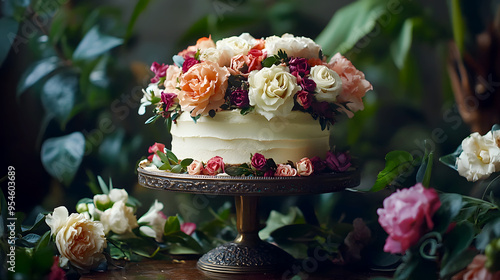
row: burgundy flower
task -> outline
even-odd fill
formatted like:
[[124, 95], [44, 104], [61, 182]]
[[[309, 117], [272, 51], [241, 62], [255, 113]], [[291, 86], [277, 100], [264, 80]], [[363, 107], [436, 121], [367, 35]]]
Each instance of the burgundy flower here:
[[330, 169], [335, 172], [343, 172], [347, 170], [351, 165], [351, 158], [348, 152], [334, 154], [333, 152], [329, 151], [328, 150], [325, 162], [329, 169]]
[[184, 62], [182, 66], [182, 71], [185, 73], [194, 65], [199, 63], [199, 61], [192, 57], [187, 57]]
[[311, 106], [312, 106], [313, 112], [317, 115], [323, 117], [327, 119], [332, 119], [333, 117], [333, 111], [332, 111], [329, 103], [325, 101], [321, 102], [313, 102]]
[[321, 157], [316, 156], [310, 159], [312, 163], [314, 171], [314, 174], [317, 174], [323, 172], [326, 168], [327, 167], [325, 161], [320, 158]]
[[185, 222], [186, 223], [182, 223], [180, 226], [181, 231], [188, 235], [190, 235], [194, 232], [196, 228], [196, 224], [195, 223]]
[[53, 259], [54, 260], [51, 269], [48, 279], [51, 280], [65, 280], [67, 279], [65, 273], [65, 271], [60, 267], [59, 266], [59, 258], [58, 256], [54, 256]]
[[300, 84], [300, 85], [304, 91], [313, 92], [314, 92], [316, 88], [316, 84], [313, 80], [306, 77], [305, 77], [301, 79]]
[[258, 170], [262, 170], [265, 166], [266, 168], [267, 161], [265, 157], [261, 154], [260, 153], [256, 153], [252, 156], [251, 161], [251, 166]]
[[161, 99], [162, 101], [165, 105], [165, 111], [167, 111], [174, 103], [174, 101], [177, 96], [176, 94], [172, 93], [168, 93], [162, 92], [161, 95]]
[[152, 83], [157, 83], [161, 77], [165, 77], [166, 76], [166, 72], [169, 66], [170, 65], [160, 64], [156, 62], [153, 62], [150, 68], [150, 70], [156, 75], [151, 80]]
[[274, 177], [275, 173], [275, 170], [271, 169], [267, 170], [263, 175], [265, 177]]
[[307, 59], [303, 58], [297, 58], [295, 57], [290, 59], [289, 63], [290, 73], [295, 76], [299, 76], [304, 77], [304, 76], [309, 74], [310, 70], [310, 66], [308, 63]]
[[248, 91], [243, 89], [237, 89], [231, 93], [231, 103], [241, 109], [241, 108], [245, 108], [249, 106], [249, 104]]
[[301, 105], [304, 109], [308, 109], [311, 105], [313, 100], [313, 95], [310, 93], [306, 91], [303, 90], [297, 93], [297, 99], [296, 99], [299, 105]]

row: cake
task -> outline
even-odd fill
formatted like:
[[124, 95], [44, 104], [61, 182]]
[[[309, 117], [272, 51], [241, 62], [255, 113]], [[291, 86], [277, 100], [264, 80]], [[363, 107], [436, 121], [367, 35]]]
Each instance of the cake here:
[[320, 172], [342, 171], [350, 165], [348, 153], [331, 152], [330, 129], [337, 115], [342, 114], [352, 117], [356, 111], [363, 109], [362, 97], [372, 88], [362, 72], [356, 69], [349, 60], [337, 53], [328, 62], [319, 45], [309, 38], [286, 34], [280, 37], [272, 36], [262, 39], [255, 39], [246, 32], [238, 36], [229, 37], [215, 42], [209, 37], [199, 39], [195, 45], [189, 47], [175, 55], [171, 65], [154, 62], [150, 68], [155, 75], [145, 90], [138, 113], [145, 114], [146, 106], [152, 106], [154, 115], [145, 123], [153, 122], [163, 117], [172, 136], [171, 149], [166, 149], [164, 144], [154, 144], [148, 151], [153, 154], [141, 164], [149, 168], [155, 168], [172, 172], [183, 172], [214, 175], [230, 171], [239, 175], [290, 176], [306, 176]]

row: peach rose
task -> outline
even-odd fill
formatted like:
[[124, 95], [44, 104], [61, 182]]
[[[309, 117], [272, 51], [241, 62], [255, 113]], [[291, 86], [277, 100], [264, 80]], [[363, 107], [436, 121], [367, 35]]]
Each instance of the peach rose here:
[[179, 93], [178, 86], [178, 80], [181, 74], [182, 70], [181, 68], [175, 65], [172, 65], [167, 69], [166, 73], [164, 85], [165, 89], [163, 92], [169, 93], [173, 93], [177, 94]]
[[350, 111], [354, 112], [365, 109], [362, 100], [362, 99], [367, 91], [373, 89], [372, 85], [365, 78], [364, 73], [356, 69], [351, 62], [339, 53], [336, 53], [331, 59], [327, 66], [338, 74], [342, 81], [342, 90], [340, 94], [337, 98], [337, 101], [341, 103], [347, 103], [347, 107]]
[[491, 280], [500, 279], [500, 272], [496, 272], [492, 274], [485, 266], [487, 258], [485, 255], [480, 254], [475, 256], [471, 263], [467, 266], [468, 267], [452, 277], [452, 280]]
[[204, 115], [208, 115], [210, 110], [218, 110], [220, 106], [224, 103], [225, 92], [228, 85], [227, 81], [230, 74], [226, 67], [219, 67], [216, 63], [209, 61], [205, 61], [191, 67], [189, 70], [180, 77], [180, 85], [181, 90], [178, 94], [179, 103], [183, 110], [187, 111], [191, 111], [191, 116]]
[[241, 54], [231, 58], [230, 68], [229, 70], [232, 75], [239, 75], [248, 76], [248, 65], [250, 64], [250, 60], [248, 56], [246, 55], [241, 55]]
[[309, 158], [305, 157], [300, 160], [300, 161], [296, 163], [298, 175], [303, 176], [308, 176], [312, 174], [314, 170], [313, 171], [313, 166], [311, 161]]
[[275, 176], [282, 177], [290, 177], [297, 176], [297, 170], [291, 166], [287, 164], [279, 164], [275, 172]]
[[193, 161], [187, 168], [188, 174], [191, 175], [198, 175], [202, 174], [203, 170], [203, 164], [202, 162], [197, 160], [193, 160]]

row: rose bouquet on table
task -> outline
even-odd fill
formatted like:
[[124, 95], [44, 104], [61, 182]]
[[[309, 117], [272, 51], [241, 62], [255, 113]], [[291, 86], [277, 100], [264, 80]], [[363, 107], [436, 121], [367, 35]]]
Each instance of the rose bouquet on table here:
[[195, 45], [190, 46], [173, 57], [174, 64], [170, 65], [153, 62], [151, 69], [155, 75], [144, 92], [139, 111], [141, 115], [145, 113], [145, 107], [150, 105], [154, 107], [154, 115], [146, 123], [152, 122], [160, 117], [166, 118], [168, 123], [174, 122], [181, 113], [188, 113], [195, 120], [201, 116], [214, 116], [218, 111], [238, 109], [244, 115], [252, 111], [262, 115], [269, 120], [275, 116], [286, 117], [293, 109], [309, 113], [320, 122], [323, 129], [334, 123], [336, 114], [344, 113], [352, 118], [354, 112], [364, 109], [362, 99], [367, 91], [373, 88], [362, 72], [356, 69], [349, 60], [337, 53], [327, 62], [321, 51], [321, 47], [309, 38], [286, 34], [281, 37], [271, 36], [264, 39], [255, 39], [246, 32], [238, 36], [229, 37], [215, 42], [210, 38], [200, 38]]
[[[416, 178], [417, 184], [409, 188], [398, 189], [383, 201], [383, 207], [377, 210], [379, 223], [388, 236], [383, 247], [384, 251], [400, 257], [401, 264], [397, 267], [394, 279], [500, 279], [500, 209], [492, 192], [489, 199], [482, 199], [451, 193], [441, 193], [429, 187], [433, 153], [428, 151], [422, 158], [415, 158], [405, 151], [393, 151], [386, 156], [386, 167], [379, 175], [373, 190], [378, 190], [380, 186], [397, 185], [410, 174], [412, 170], [416, 170]], [[465, 139], [455, 153], [439, 158], [442, 162], [457, 170], [460, 175], [471, 181], [486, 179], [495, 172], [500, 171], [500, 136], [497, 125], [490, 132], [482, 136], [475, 132]], [[498, 177], [489, 182], [486, 192]]]

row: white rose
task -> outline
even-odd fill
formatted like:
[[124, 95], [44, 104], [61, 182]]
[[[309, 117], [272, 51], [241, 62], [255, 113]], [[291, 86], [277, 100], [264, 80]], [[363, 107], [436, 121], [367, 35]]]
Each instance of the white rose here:
[[112, 207], [103, 212], [100, 216], [100, 220], [104, 227], [104, 232], [107, 234], [110, 230], [117, 234], [123, 234], [129, 232], [134, 228], [138, 226], [136, 218], [134, 214], [134, 208], [126, 206], [124, 201], [121, 200], [114, 203]]
[[334, 71], [323, 65], [312, 66], [310, 73], [310, 77], [316, 84], [316, 92], [315, 96], [317, 101], [321, 102], [325, 101], [331, 103], [335, 102], [337, 97], [342, 91], [342, 82], [340, 76]]
[[109, 193], [109, 197], [112, 202], [122, 201], [127, 202], [128, 200], [128, 194], [125, 189], [120, 189], [112, 188]]
[[290, 74], [287, 67], [274, 65], [269, 68], [264, 68], [259, 71], [252, 71], [249, 76], [248, 80], [249, 84], [249, 97], [250, 105], [255, 107], [255, 111], [265, 117], [269, 120], [275, 116], [285, 116], [290, 113], [294, 105], [294, 95], [300, 90], [300, 86], [297, 84], [296, 77]]
[[202, 50], [200, 53], [200, 60], [203, 61], [209, 61], [213, 62], [217, 64], [221, 67], [225, 66], [229, 67], [230, 65], [231, 59], [232, 57], [230, 52], [226, 49], [207, 48], [209, 49]]
[[309, 59], [310, 58], [319, 58], [321, 47], [317, 44], [311, 39], [306, 37], [296, 37], [291, 34], [285, 34], [281, 37], [275, 36], [271, 36], [265, 39], [265, 50], [268, 56], [277, 54], [279, 50], [283, 50], [287, 53], [288, 57], [301, 57]]
[[464, 177], [469, 181], [476, 181], [490, 176], [494, 172], [500, 170], [500, 150], [491, 132], [482, 137], [478, 132], [473, 133], [462, 141], [462, 147], [463, 151], [457, 159], [456, 166], [460, 175]]
[[239, 55], [247, 55], [250, 50], [253, 47], [255, 39], [247, 33], [244, 33], [239, 36], [234, 36], [220, 40], [216, 42], [216, 48], [219, 50], [224, 50], [228, 51], [230, 58]]
[[67, 259], [76, 267], [82, 270], [87, 271], [97, 267], [105, 258], [102, 252], [107, 245], [102, 223], [87, 220], [83, 214], [72, 213], [68, 218], [68, 210], [64, 207], [57, 207], [52, 214], [47, 215], [46, 222], [50, 227], [53, 235], [56, 230], [55, 244], [61, 256], [63, 264]]
[[164, 205], [156, 200], [155, 201], [148, 211], [148, 212], [143, 215], [138, 221], [138, 223], [145, 223], [146, 225], [139, 227], [140, 231], [145, 235], [154, 238], [158, 242], [163, 242], [164, 227], [167, 219], [161, 211]]

